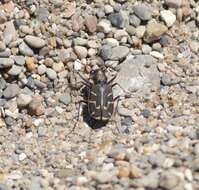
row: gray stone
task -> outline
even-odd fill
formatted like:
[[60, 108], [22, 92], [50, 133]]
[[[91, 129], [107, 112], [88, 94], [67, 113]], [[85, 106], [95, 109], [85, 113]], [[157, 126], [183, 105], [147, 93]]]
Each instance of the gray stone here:
[[137, 16], [133, 14], [134, 15], [130, 15], [129, 20], [130, 24], [136, 27], [140, 25], [141, 21]]
[[58, 7], [61, 7], [64, 3], [64, 1], [62, 0], [50, 0], [50, 4], [51, 2], [54, 6]]
[[119, 28], [124, 28], [126, 24], [126, 21], [122, 13], [120, 12], [118, 13], [113, 13], [108, 16], [108, 18], [113, 26]]
[[124, 58], [128, 55], [129, 51], [129, 48], [125, 46], [116, 46], [118, 47], [113, 47], [112, 49], [112, 53], [110, 59], [113, 60], [120, 60]]
[[22, 72], [23, 68], [23, 67], [15, 65], [12, 66], [12, 67], [8, 72], [9, 75], [16, 76], [20, 74]]
[[51, 80], [55, 80], [57, 78], [57, 74], [53, 69], [49, 68], [47, 68], [46, 73], [49, 79]]
[[27, 56], [33, 56], [34, 54], [33, 50], [25, 43], [24, 42], [19, 45], [19, 50], [22, 55]]
[[150, 7], [144, 4], [137, 4], [139, 5], [135, 5], [133, 8], [134, 12], [141, 20], [146, 21], [151, 19], [152, 15], [152, 11]]
[[0, 58], [0, 69], [3, 69], [7, 68], [12, 67], [13, 63], [14, 65], [14, 60], [10, 58]]
[[59, 97], [59, 100], [60, 102], [66, 104], [64, 105], [68, 105], [71, 101], [71, 96], [69, 92], [67, 92], [63, 94]]
[[48, 21], [49, 13], [48, 9], [44, 7], [39, 7], [36, 11], [36, 15], [37, 19], [43, 22], [44, 22]]
[[97, 24], [97, 29], [99, 32], [108, 33], [111, 31], [111, 25], [110, 21], [103, 19]]
[[143, 44], [142, 48], [142, 52], [145, 54], [149, 54], [152, 50], [152, 49], [149, 45], [145, 44]]
[[45, 127], [40, 126], [39, 125], [38, 130], [37, 132], [39, 137], [43, 137], [47, 136], [48, 129]]
[[[137, 91], [136, 93], [140, 95], [141, 96], [143, 96], [149, 93], [150, 93], [151, 89], [156, 90], [160, 88], [160, 75], [155, 64], [155, 60], [152, 56], [148, 55], [138, 55], [135, 57], [130, 57], [118, 66], [119, 70], [120, 69], [116, 78], [115, 81], [121, 85], [121, 87], [127, 91]], [[112, 90], [114, 90], [114, 95], [116, 96], [125, 92], [119, 88], [116, 87]]]
[[38, 37], [29, 35], [28, 35], [25, 37], [25, 41], [30, 47], [39, 49], [45, 46], [46, 42], [42, 39]]
[[3, 92], [3, 96], [7, 99], [13, 98], [13, 97], [17, 96], [20, 90], [19, 86], [16, 84], [9, 84], [5, 90]]
[[15, 40], [16, 40], [17, 36], [17, 30], [16, 32], [15, 27], [12, 21], [5, 23], [5, 29], [3, 35], [3, 39], [6, 45], [7, 45], [11, 42]]
[[25, 57], [23, 56], [18, 55], [20, 56], [14, 56], [14, 59], [16, 64], [21, 66], [25, 65]]

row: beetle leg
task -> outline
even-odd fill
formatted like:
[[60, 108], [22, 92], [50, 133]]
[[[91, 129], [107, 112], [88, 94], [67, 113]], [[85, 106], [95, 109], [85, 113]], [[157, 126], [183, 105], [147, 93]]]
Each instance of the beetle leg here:
[[108, 85], [112, 83], [115, 79], [117, 76], [116, 74], [115, 76], [108, 81]]
[[79, 105], [78, 111], [77, 120], [73, 127], [70, 131], [70, 132], [66, 134], [66, 137], [72, 133], [75, 129], [79, 121], [80, 117], [80, 109], [82, 104], [87, 104], [87, 101], [83, 100], [80, 100]]
[[84, 82], [82, 83], [85, 85], [89, 87], [91, 87], [92, 84], [91, 83], [88, 79], [85, 79], [79, 72], [77, 73]]

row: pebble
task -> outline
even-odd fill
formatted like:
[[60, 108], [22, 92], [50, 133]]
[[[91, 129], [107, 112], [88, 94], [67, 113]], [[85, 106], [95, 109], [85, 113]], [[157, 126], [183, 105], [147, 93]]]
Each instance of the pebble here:
[[134, 15], [130, 15], [129, 20], [130, 24], [136, 27], [140, 25], [141, 21], [137, 16], [133, 14]]
[[136, 4], [133, 8], [134, 12], [141, 20], [146, 21], [150, 20], [152, 16], [152, 11], [150, 7], [144, 4], [138, 4], [137, 6]]
[[151, 51], [150, 54], [152, 56], [155, 58], [162, 59], [164, 59], [164, 55], [163, 55], [160, 53], [156, 51]]
[[46, 42], [42, 39], [38, 37], [29, 35], [28, 34], [25, 38], [25, 42], [31, 47], [34, 48], [39, 49], [45, 46]]
[[100, 21], [97, 25], [97, 30], [100, 32], [102, 32], [106, 34], [107, 33], [111, 32], [112, 28], [111, 30], [111, 25], [110, 21], [104, 19]]
[[23, 67], [15, 65], [14, 64], [11, 68], [10, 70], [9, 68], [8, 74], [12, 76], [17, 76], [22, 72], [23, 68]]
[[27, 157], [25, 153], [21, 153], [20, 155], [19, 153], [19, 161], [22, 161], [26, 159]]
[[119, 28], [123, 28], [125, 25], [125, 19], [124, 19], [122, 14], [121, 13], [121, 12], [117, 13], [113, 13], [108, 16], [108, 18], [113, 26]]
[[14, 62], [14, 60], [10, 58], [0, 58], [0, 69], [3, 69], [8, 68], [13, 66]]
[[49, 68], [47, 68], [46, 71], [46, 73], [49, 79], [51, 80], [55, 80], [57, 78], [57, 74], [53, 69]]
[[20, 89], [18, 85], [16, 84], [9, 84], [5, 89], [3, 92], [3, 96], [7, 99], [13, 98], [17, 96], [20, 91]]
[[75, 52], [80, 59], [85, 58], [87, 57], [87, 53], [88, 53], [86, 48], [82, 46], [75, 46], [74, 49]]
[[146, 32], [145, 39], [147, 42], [151, 42], [156, 41], [166, 32], [167, 32], [168, 28], [164, 25], [160, 23], [159, 23], [153, 19], [149, 21], [146, 28]]
[[165, 189], [168, 190], [172, 189], [178, 186], [178, 185], [181, 181], [180, 177], [170, 172], [164, 172], [160, 177], [160, 187]]
[[32, 100], [32, 99], [31, 95], [25, 94], [19, 94], [17, 98], [17, 103], [18, 107], [23, 108], [29, 105]]
[[90, 33], [94, 33], [96, 31], [97, 27], [97, 18], [94, 16], [88, 16], [85, 20], [85, 24], [87, 28]]
[[43, 137], [47, 136], [48, 130], [46, 127], [40, 126], [38, 128], [38, 132], [37, 130], [38, 134], [39, 137]]
[[29, 104], [28, 108], [30, 113], [33, 115], [39, 116], [43, 115], [45, 110], [42, 104], [42, 102], [41, 97], [37, 95], [36, 97], [36, 95], [32, 97], [32, 100]]
[[27, 56], [33, 56], [34, 54], [33, 50], [25, 43], [24, 42], [20, 44], [19, 47], [19, 51], [22, 55]]
[[17, 33], [15, 29], [15, 27], [12, 21], [5, 23], [5, 29], [3, 35], [4, 42], [7, 46], [9, 44], [17, 38]]
[[175, 15], [169, 10], [164, 10], [160, 12], [161, 17], [164, 22], [165, 22], [168, 27], [170, 27], [175, 23], [176, 19], [176, 15]]
[[59, 101], [64, 104], [67, 105], [71, 102], [71, 96], [69, 92], [67, 92], [63, 94], [59, 97]]
[[25, 57], [23, 56], [14, 56], [14, 59], [16, 64], [21, 66], [25, 65]]
[[46, 73], [47, 67], [44, 65], [42, 64], [37, 67], [37, 71], [39, 75], [42, 75]]
[[112, 6], [107, 4], [104, 6], [105, 15], [106, 14], [110, 14], [114, 12], [114, 10]]
[[145, 54], [149, 54], [152, 50], [152, 49], [149, 45], [145, 44], [143, 44], [142, 48], [142, 52]]
[[2, 41], [0, 41], [0, 52], [5, 51], [6, 50], [6, 46], [4, 42]]
[[137, 27], [135, 32], [137, 37], [140, 38], [142, 38], [144, 35], [146, 30], [145, 26], [139, 26]]

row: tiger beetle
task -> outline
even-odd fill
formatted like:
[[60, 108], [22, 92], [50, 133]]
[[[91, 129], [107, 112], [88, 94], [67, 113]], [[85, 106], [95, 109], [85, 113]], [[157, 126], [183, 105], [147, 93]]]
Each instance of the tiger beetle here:
[[[87, 93], [86, 99], [80, 101], [79, 104], [78, 119], [79, 121], [80, 113], [80, 107], [81, 103], [82, 103], [86, 104], [89, 117], [99, 123], [107, 123], [110, 121], [114, 111], [117, 111], [118, 103], [121, 97], [122, 96], [116, 96], [114, 99], [113, 94], [113, 87], [118, 85], [124, 92], [125, 90], [117, 83], [113, 83], [113, 82], [117, 76], [116, 74], [114, 77], [109, 80], [108, 79], [105, 73], [105, 67], [103, 67], [99, 68], [99, 69], [91, 71], [91, 75], [90, 79], [85, 79], [79, 72], [78, 74], [83, 81], [82, 82], [86, 88], [86, 95]], [[116, 110], [114, 110], [114, 103], [118, 99], [117, 103]], [[70, 133], [73, 131], [76, 125], [75, 125], [71, 131]]]

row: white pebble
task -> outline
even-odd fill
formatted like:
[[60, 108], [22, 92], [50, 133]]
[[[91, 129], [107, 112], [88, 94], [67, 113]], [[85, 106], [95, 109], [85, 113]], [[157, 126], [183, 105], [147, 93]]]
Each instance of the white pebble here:
[[25, 153], [21, 153], [19, 156], [19, 161], [21, 161], [25, 160], [27, 156], [26, 155]]
[[81, 70], [82, 66], [81, 61], [77, 59], [74, 63], [74, 68], [77, 72], [77, 70]]
[[156, 51], [152, 51], [151, 53], [150, 51], [150, 55], [156, 58], [160, 59], [164, 59], [164, 55]]

